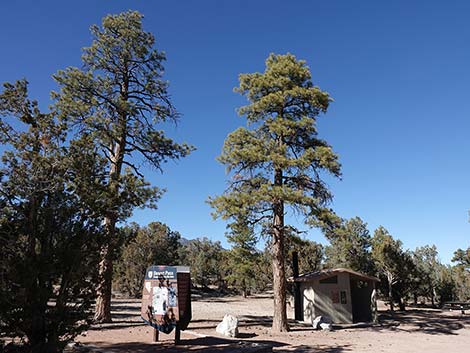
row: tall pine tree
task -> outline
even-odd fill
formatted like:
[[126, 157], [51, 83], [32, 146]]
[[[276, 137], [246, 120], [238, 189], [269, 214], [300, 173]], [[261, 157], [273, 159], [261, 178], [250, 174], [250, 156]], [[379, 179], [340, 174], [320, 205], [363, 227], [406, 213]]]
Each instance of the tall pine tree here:
[[55, 77], [61, 88], [60, 92], [55, 94], [56, 106], [63, 118], [76, 125], [81, 132], [91, 135], [98, 151], [108, 160], [106, 185], [111, 199], [103, 217], [107, 232], [107, 240], [102, 252], [95, 318], [97, 322], [111, 322], [110, 310], [112, 271], [114, 252], [115, 225], [117, 221], [128, 216], [135, 207], [154, 206], [162, 191], [157, 188], [151, 188], [145, 180], [140, 170], [138, 161], [147, 162], [156, 169], [161, 171], [163, 163], [170, 159], [178, 159], [187, 155], [193, 149], [185, 144], [177, 144], [158, 129], [158, 123], [175, 120], [179, 116], [171, 103], [167, 89], [167, 82], [163, 80], [163, 63], [166, 55], [154, 48], [155, 40], [152, 34], [144, 31], [142, 27], [142, 15], [132, 10], [116, 15], [109, 15], [103, 19], [101, 28], [95, 25], [90, 28], [94, 39], [90, 47], [84, 48], [82, 69], [73, 67], [57, 73]]
[[313, 84], [310, 71], [305, 62], [298, 60], [292, 54], [280, 55], [271, 54], [266, 61], [266, 70], [262, 73], [243, 74], [239, 76], [240, 84], [235, 90], [248, 98], [249, 104], [239, 109], [239, 114], [246, 117], [249, 127], [238, 129], [228, 135], [225, 141], [222, 153], [219, 159], [231, 173], [229, 188], [224, 194], [209, 201], [215, 209], [215, 214], [225, 219], [235, 218], [246, 214], [251, 225], [257, 225], [268, 221], [268, 232], [271, 237], [274, 302], [273, 332], [288, 331], [286, 311], [285, 238], [284, 218], [287, 206], [304, 215], [306, 223], [313, 225], [321, 225], [330, 220], [331, 211], [327, 206], [332, 197], [322, 178], [324, 172], [340, 177], [340, 166], [337, 156], [327, 142], [319, 138], [317, 134], [316, 118], [320, 113], [325, 113], [331, 100], [328, 94]]

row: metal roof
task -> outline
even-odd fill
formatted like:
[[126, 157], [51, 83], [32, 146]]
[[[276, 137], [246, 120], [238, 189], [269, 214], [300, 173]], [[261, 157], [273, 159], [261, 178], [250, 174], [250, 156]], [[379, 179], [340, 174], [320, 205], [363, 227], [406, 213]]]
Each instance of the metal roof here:
[[380, 281], [378, 278], [360, 273], [346, 268], [336, 268], [334, 269], [325, 269], [318, 271], [311, 272], [302, 274], [295, 278], [291, 277], [287, 278], [289, 282], [306, 282], [315, 280], [319, 279], [319, 280], [323, 279], [337, 275], [341, 273], [347, 273], [356, 278], [378, 282]]

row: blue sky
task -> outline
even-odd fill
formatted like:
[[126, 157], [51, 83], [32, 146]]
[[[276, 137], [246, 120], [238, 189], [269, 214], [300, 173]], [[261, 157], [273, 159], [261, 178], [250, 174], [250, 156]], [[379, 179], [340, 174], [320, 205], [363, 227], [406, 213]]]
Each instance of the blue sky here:
[[[24, 1], [3, 1], [0, 5], [0, 81], [12, 81], [25, 76], [30, 82], [31, 93], [45, 108], [49, 103], [49, 91], [56, 88], [50, 75], [63, 68], [80, 65], [81, 48], [90, 44], [89, 25], [99, 22], [104, 15], [134, 9], [144, 13], [144, 28], [156, 36], [158, 48], [167, 52], [166, 73], [174, 103], [183, 116], [178, 126], [167, 131], [176, 139], [194, 144], [198, 149], [188, 158], [176, 163], [168, 163], [163, 174], [148, 170], [144, 171], [151, 182], [168, 190], [156, 210], [137, 211], [132, 219], [142, 224], [157, 220], [164, 222], [187, 238], [206, 236], [227, 245], [224, 237], [225, 222], [212, 220], [210, 207], [205, 203], [208, 196], [220, 194], [225, 188], [226, 175], [223, 167], [215, 161], [227, 134], [245, 122], [234, 110], [246, 101], [233, 91], [239, 73], [263, 70], [265, 58], [271, 53], [292, 53], [309, 63], [315, 83], [330, 93], [335, 100], [327, 114], [319, 118], [319, 135], [328, 140], [339, 155], [343, 168], [342, 181], [328, 180], [335, 197], [333, 207], [341, 217], [359, 216], [367, 222], [371, 231], [382, 224], [408, 248], [435, 243], [444, 262], [449, 262], [455, 248], [470, 246], [468, 215], [470, 204], [469, 172], [470, 130], [470, 3], [463, 1], [319, 1], [313, 0], [283, 1], [221, 1]], [[323, 241], [320, 232], [311, 230], [308, 239]]]

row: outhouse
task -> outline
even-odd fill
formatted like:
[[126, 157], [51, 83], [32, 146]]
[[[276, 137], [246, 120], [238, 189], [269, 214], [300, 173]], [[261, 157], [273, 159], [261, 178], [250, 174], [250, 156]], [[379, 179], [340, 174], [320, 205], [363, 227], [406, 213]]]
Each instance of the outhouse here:
[[294, 277], [289, 278], [289, 281], [294, 283], [294, 288], [296, 288], [298, 300], [295, 300], [295, 305], [301, 307], [296, 309], [296, 319], [311, 323], [317, 316], [326, 316], [330, 318], [333, 323], [344, 323], [367, 322], [373, 321], [373, 314], [375, 302], [375, 285], [380, 279], [370, 276], [345, 268], [337, 268], [335, 269], [328, 269], [307, 273]]

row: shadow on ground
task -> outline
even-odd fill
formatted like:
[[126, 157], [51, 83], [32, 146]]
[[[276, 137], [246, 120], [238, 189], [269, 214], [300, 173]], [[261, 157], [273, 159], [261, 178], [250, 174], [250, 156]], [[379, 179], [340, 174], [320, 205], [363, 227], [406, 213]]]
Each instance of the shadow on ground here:
[[381, 325], [372, 327], [375, 330], [401, 330], [409, 332], [417, 332], [435, 335], [441, 334], [448, 335], [457, 335], [457, 331], [464, 328], [466, 326], [470, 326], [470, 316], [460, 315], [456, 313], [450, 313], [437, 310], [420, 310], [412, 309], [412, 310], [397, 312], [392, 315], [388, 312], [381, 313], [379, 320]]
[[[238, 317], [238, 326], [247, 328], [252, 326], [256, 326], [268, 328], [272, 327], [272, 317], [268, 316], [244, 315]], [[217, 325], [222, 320], [192, 320], [189, 325], [188, 329], [215, 329]], [[288, 320], [290, 326], [295, 327], [299, 326], [309, 328], [309, 330], [313, 330], [312, 329], [311, 325], [300, 323], [294, 320]]]
[[[379, 319], [380, 324], [376, 325], [363, 324], [345, 325], [334, 325], [334, 329], [338, 330], [347, 329], [370, 329], [376, 331], [398, 331], [417, 332], [435, 335], [441, 334], [448, 335], [456, 335], [458, 330], [462, 329], [466, 326], [470, 326], [470, 315], [460, 315], [456, 312], [452, 313], [434, 309], [412, 309], [405, 311], [397, 311], [393, 315], [387, 311], [380, 312]], [[121, 299], [113, 301], [112, 309], [113, 323], [93, 326], [90, 330], [116, 329], [139, 326], [145, 326], [140, 317], [140, 313], [139, 300], [133, 299]], [[266, 316], [244, 315], [239, 318], [239, 326], [247, 328], [254, 326], [264, 327], [269, 328], [272, 323], [272, 317]], [[192, 320], [188, 329], [208, 329], [215, 328], [220, 320]], [[310, 325], [290, 320], [292, 331], [306, 331], [311, 330]], [[216, 296], [203, 299], [195, 299], [205, 301], [218, 300]], [[223, 299], [224, 301], [237, 300], [231, 297]]]
[[178, 346], [169, 341], [150, 344], [148, 343], [129, 343], [107, 344], [96, 342], [102, 352], [108, 352], [112, 353], [125, 352], [143, 353], [158, 352], [178, 353], [189, 352], [222, 353], [236, 352], [243, 353], [287, 352], [300, 353], [344, 353], [351, 350], [346, 346], [336, 346], [332, 347], [326, 346], [309, 346], [303, 345], [294, 347], [287, 344], [275, 341], [240, 341], [214, 337], [203, 337], [205, 338], [184, 339]]
[[113, 320], [113, 322], [104, 324], [94, 325], [88, 328], [88, 331], [112, 330], [116, 330], [120, 329], [138, 327], [144, 327], [148, 326], [142, 321], [138, 322], [140, 321], [128, 320], [129, 321], [123, 320]]
[[[118, 343], [100, 342], [93, 343], [97, 348], [96, 352], [122, 353], [127, 352], [143, 353], [157, 352], [180, 353], [185, 352], [226, 353], [230, 352], [251, 353], [278, 352], [309, 353], [345, 353], [353, 351], [353, 347], [349, 345], [334, 345], [330, 346], [320, 345], [303, 345], [301, 340], [295, 339], [286, 343], [275, 337], [264, 340], [272, 324], [272, 317], [268, 316], [245, 315], [239, 317], [239, 325], [241, 330], [239, 339], [232, 339], [210, 336], [190, 338], [183, 333], [181, 344], [176, 347], [171, 339], [155, 343], [129, 342]], [[455, 312], [450, 313], [445, 311], [426, 309], [412, 309], [404, 312], [400, 311], [391, 314], [386, 311], [379, 312], [379, 324], [375, 325], [368, 324], [334, 325], [334, 330], [361, 330], [391, 332], [398, 331], [436, 335], [458, 335], [457, 331], [470, 326], [470, 315], [462, 316]], [[135, 300], [120, 300], [112, 304], [113, 323], [93, 326], [90, 330], [111, 330], [141, 326], [147, 326], [140, 320], [140, 309]], [[212, 332], [220, 321], [216, 320], [193, 320], [187, 329], [197, 333]], [[313, 332], [311, 325], [289, 320], [289, 324], [292, 332], [298, 331]], [[203, 300], [219, 300], [216, 296]], [[225, 302], [232, 300], [238, 300], [235, 298], [227, 298]]]

